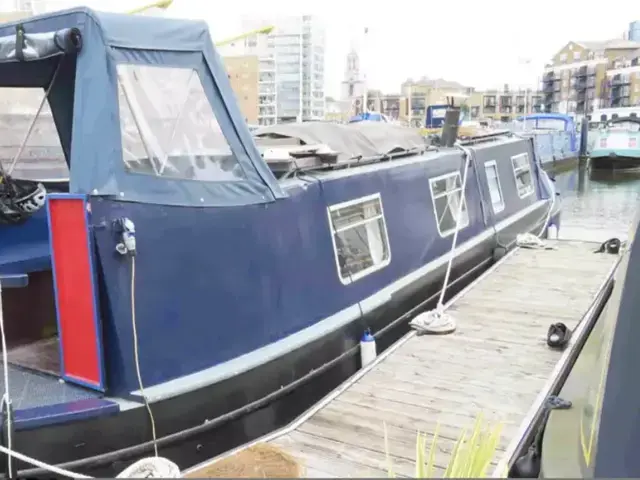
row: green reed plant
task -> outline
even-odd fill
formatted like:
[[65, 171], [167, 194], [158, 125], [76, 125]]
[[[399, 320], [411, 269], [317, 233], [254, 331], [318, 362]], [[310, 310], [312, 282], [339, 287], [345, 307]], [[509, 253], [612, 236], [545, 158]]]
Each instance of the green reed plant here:
[[[489, 474], [488, 469], [499, 444], [502, 427], [501, 423], [492, 428], [485, 427], [481, 413], [476, 418], [472, 431], [468, 433], [467, 429], [463, 429], [454, 447], [443, 477], [448, 478], [486, 478]], [[427, 435], [418, 432], [416, 443], [415, 478], [433, 478], [435, 467], [435, 454], [437, 446], [439, 427], [439, 422], [434, 432], [427, 459], [426, 454]], [[388, 464], [388, 476], [391, 478], [395, 477], [390, 457], [386, 423], [384, 427], [385, 451]]]

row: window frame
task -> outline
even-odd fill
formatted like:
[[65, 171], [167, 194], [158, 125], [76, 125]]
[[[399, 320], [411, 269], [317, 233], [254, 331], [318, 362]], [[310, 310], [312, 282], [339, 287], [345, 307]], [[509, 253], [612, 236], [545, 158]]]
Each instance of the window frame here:
[[[533, 174], [529, 158], [528, 152], [523, 152], [518, 154], [511, 156], [511, 163], [514, 181], [516, 187], [516, 191], [520, 199], [524, 199], [530, 196], [535, 192], [535, 188], [533, 178]], [[529, 172], [531, 180], [530, 188], [528, 192], [521, 196], [520, 189], [518, 183], [518, 173], [523, 170], [516, 171], [514, 159], [525, 156], [527, 160], [527, 166], [526, 168]]]
[[501, 185], [501, 181], [499, 173], [498, 165], [496, 160], [489, 160], [484, 163], [485, 173], [485, 178], [486, 178], [490, 196], [491, 198], [491, 189], [488, 180], [487, 171], [487, 167], [492, 167], [495, 169], [498, 188], [498, 191], [500, 195], [501, 204], [501, 208], [497, 209], [492, 200], [491, 199], [493, 214], [497, 214], [505, 210], [506, 204], [503, 192]]
[[[364, 196], [343, 202], [327, 206], [327, 216], [329, 224], [329, 232], [330, 232], [338, 278], [343, 285], [348, 285], [354, 282], [388, 266], [391, 262], [392, 254], [384, 210], [381, 194], [379, 192], [374, 194]], [[388, 254], [387, 258], [378, 264], [366, 268], [354, 274], [343, 277], [341, 271], [336, 241], [336, 234], [342, 231], [372, 222], [377, 222], [380, 218], [382, 219], [384, 240], [386, 240]], [[372, 218], [367, 219], [336, 231], [333, 224], [332, 213], [339, 210], [356, 205], [365, 203], [374, 199], [378, 200], [380, 207], [380, 214]]]
[[[470, 225], [470, 219], [468, 209], [468, 205], [466, 202], [466, 196], [461, 184], [463, 184], [461, 172], [457, 170], [435, 177], [429, 179], [429, 185], [435, 221], [438, 232], [441, 238], [445, 238], [451, 235], [455, 232], [455, 227], [442, 233], [440, 226], [440, 222], [436, 205], [436, 196], [434, 195], [433, 186], [435, 182], [451, 177], [457, 176], [460, 180], [460, 186], [459, 190], [461, 194], [467, 215], [466, 223], [459, 226], [458, 231], [462, 230]], [[448, 195], [448, 191], [438, 196], [438, 198]]]

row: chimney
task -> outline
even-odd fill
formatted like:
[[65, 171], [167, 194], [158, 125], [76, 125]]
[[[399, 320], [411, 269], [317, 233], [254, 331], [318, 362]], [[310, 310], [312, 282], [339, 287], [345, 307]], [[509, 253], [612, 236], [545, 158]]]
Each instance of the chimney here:
[[441, 142], [444, 147], [453, 147], [458, 137], [459, 121], [461, 112], [459, 107], [454, 106], [452, 101], [445, 113], [444, 124], [443, 122]]

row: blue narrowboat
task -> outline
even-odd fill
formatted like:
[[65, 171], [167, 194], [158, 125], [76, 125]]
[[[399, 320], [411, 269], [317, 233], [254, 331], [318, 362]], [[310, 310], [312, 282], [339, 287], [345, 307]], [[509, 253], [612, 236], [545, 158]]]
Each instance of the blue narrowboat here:
[[[428, 146], [416, 130], [382, 122], [358, 122], [344, 125], [320, 122], [279, 125], [248, 130], [205, 22], [105, 13], [78, 7], [0, 26], [0, 86], [39, 95], [32, 123], [12, 122], [8, 111], [5, 125], [24, 129], [24, 140], [5, 140], [0, 187], [0, 281], [3, 305], [0, 324], [6, 345], [0, 389], [5, 395], [1, 443], [26, 456], [84, 474], [112, 477], [133, 462], [156, 451], [185, 468], [258, 437], [291, 421], [359, 368], [359, 339], [368, 328], [382, 350], [405, 332], [412, 314], [435, 305], [450, 260], [451, 274], [447, 291], [455, 292], [515, 244], [518, 233], [543, 234], [560, 216], [553, 184], [538, 164], [532, 139], [505, 133]], [[48, 471], [12, 457], [6, 464], [20, 477], [52, 478]]]
[[573, 164], [578, 160], [580, 153], [580, 135], [574, 120], [570, 115], [555, 113], [537, 113], [520, 117], [516, 120], [514, 128], [516, 132], [525, 132], [534, 137], [536, 146], [541, 163], [546, 170], [556, 170], [565, 166]]

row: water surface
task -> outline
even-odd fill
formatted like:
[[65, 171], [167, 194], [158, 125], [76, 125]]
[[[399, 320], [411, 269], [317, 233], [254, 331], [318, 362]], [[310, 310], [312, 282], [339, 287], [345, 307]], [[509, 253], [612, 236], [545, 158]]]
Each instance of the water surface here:
[[593, 170], [586, 168], [581, 168], [572, 171], [556, 174], [556, 188], [560, 192], [563, 203], [561, 225], [559, 234], [561, 239], [577, 239], [593, 241], [604, 241], [612, 237], [617, 237], [623, 240], [627, 238], [629, 226], [639, 205], [640, 193], [640, 172], [614, 172]]

